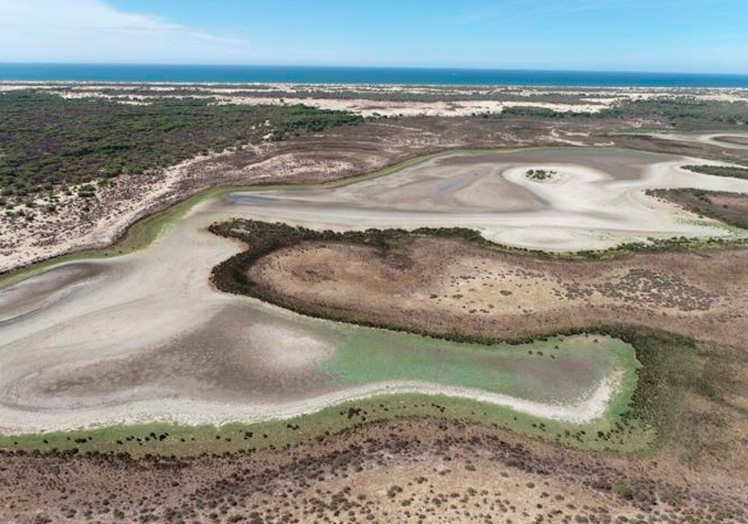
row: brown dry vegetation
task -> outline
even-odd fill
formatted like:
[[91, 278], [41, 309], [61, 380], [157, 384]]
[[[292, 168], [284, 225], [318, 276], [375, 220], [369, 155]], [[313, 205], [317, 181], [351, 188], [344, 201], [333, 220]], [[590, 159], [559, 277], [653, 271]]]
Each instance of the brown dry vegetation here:
[[748, 503], [748, 485], [717, 472], [707, 474], [647, 460], [585, 454], [535, 442], [526, 442], [514, 435], [482, 427], [431, 421], [399, 421], [361, 427], [339, 436], [322, 438], [318, 443], [285, 450], [178, 459], [148, 457], [139, 459], [98, 455], [41, 457], [36, 455], [10, 454], [2, 455], [0, 517], [3, 522], [31, 523], [76, 522], [266, 523], [273, 522], [551, 522], [563, 523], [688, 522], [745, 522]]
[[[644, 458], [582, 453], [482, 427], [451, 425], [434, 420], [414, 422], [400, 420], [322, 439], [318, 444], [284, 450], [182, 459], [23, 454], [0, 454], [0, 523], [91, 522], [455, 522], [694, 522], [747, 521], [748, 491], [737, 446], [745, 446], [746, 426], [692, 425], [721, 434], [693, 434], [702, 440], [730, 441], [734, 448], [711, 450], [717, 455], [696, 471], [667, 455]], [[501, 337], [518, 331], [545, 332], [564, 326], [623, 319], [719, 341], [746, 340], [745, 252], [643, 255], [606, 262], [562, 263], [487, 252], [462, 242], [419, 238], [378, 253], [363, 247], [311, 244], [288, 248], [298, 261], [280, 251], [261, 261], [252, 271], [286, 294], [292, 289], [300, 301], [316, 291], [326, 307], [364, 314], [374, 309], [400, 323], [404, 317], [436, 331], [460, 326]], [[748, 151], [637, 136], [611, 136], [607, 134], [641, 123], [627, 120], [585, 119], [560, 121], [530, 118], [420, 118], [385, 119], [274, 143], [261, 143], [185, 165], [160, 195], [146, 199], [161, 182], [157, 175], [124, 175], [89, 199], [85, 210], [74, 200], [61, 202], [55, 215], [3, 224], [0, 254], [26, 250], [20, 263], [88, 246], [108, 244], [113, 238], [92, 235], [99, 227], [117, 233], [135, 220], [212, 186], [269, 183], [318, 182], [359, 174], [414, 156], [449, 148], [483, 148], [556, 145], [568, 140], [588, 145], [612, 145], [721, 160], [746, 161]], [[715, 406], [695, 396], [688, 416], [715, 417]], [[731, 391], [719, 396], [733, 405], [720, 409], [748, 411], [747, 398]], [[713, 366], [714, 387], [721, 392], [724, 371]], [[745, 367], [733, 371], [735, 384], [748, 383]], [[356, 300], [344, 305], [343, 291], [356, 291]]]
[[[737, 478], [746, 479], [748, 452], [745, 437], [748, 427], [748, 355], [746, 349], [746, 250], [725, 250], [641, 253], [600, 260], [584, 260], [513, 253], [484, 247], [476, 240], [469, 242], [452, 233], [387, 231], [340, 234], [316, 234], [286, 226], [244, 222], [253, 234], [242, 228], [241, 220], [214, 227], [213, 231], [249, 241], [249, 250], [215, 268], [214, 281], [224, 291], [250, 294], [311, 315], [464, 340], [524, 339], [562, 332], [602, 332], [630, 340], [643, 366], [632, 406], [656, 428], [662, 445], [658, 453], [695, 468], [729, 471]], [[272, 230], [281, 240], [273, 245]]]
[[663, 253], [639, 254], [601, 261], [544, 259], [484, 249], [462, 240], [417, 236], [393, 240], [386, 248], [335, 242], [309, 241], [283, 248], [263, 257], [250, 267], [247, 274], [261, 295], [273, 301], [289, 300], [305, 311], [322, 316], [397, 327], [441, 336], [461, 333], [504, 339], [615, 324], [645, 326], [724, 345], [748, 345], [748, 298], [743, 291], [748, 285], [748, 251], [730, 250], [701, 253]]

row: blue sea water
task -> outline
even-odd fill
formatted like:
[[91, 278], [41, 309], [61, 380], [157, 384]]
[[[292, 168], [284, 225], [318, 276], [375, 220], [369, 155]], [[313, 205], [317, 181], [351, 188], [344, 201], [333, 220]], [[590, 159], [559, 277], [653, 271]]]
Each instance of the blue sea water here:
[[507, 70], [409, 68], [273, 66], [148, 65], [62, 64], [32, 64], [0, 63], [0, 81], [82, 81], [105, 82], [256, 83], [378, 84], [493, 85], [566, 86], [589, 87], [737, 87], [748, 88], [748, 75], [611, 72]]

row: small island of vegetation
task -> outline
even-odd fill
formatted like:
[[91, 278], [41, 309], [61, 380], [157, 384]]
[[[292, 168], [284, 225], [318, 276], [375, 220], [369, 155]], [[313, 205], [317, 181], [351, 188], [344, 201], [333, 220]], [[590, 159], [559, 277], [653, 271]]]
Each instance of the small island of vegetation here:
[[558, 173], [552, 170], [538, 169], [531, 169], [526, 172], [526, 177], [531, 180], [539, 182], [545, 181], [553, 178]]

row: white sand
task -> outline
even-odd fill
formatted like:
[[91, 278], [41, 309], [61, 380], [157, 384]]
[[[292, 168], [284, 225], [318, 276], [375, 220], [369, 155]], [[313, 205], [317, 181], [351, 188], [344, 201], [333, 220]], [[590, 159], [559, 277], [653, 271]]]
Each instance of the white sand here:
[[600, 383], [586, 396], [573, 404], [557, 404], [537, 402], [475, 389], [445, 386], [431, 383], [398, 381], [375, 383], [351, 388], [297, 402], [267, 404], [239, 403], [220, 403], [181, 398], [160, 398], [156, 400], [132, 402], [103, 408], [42, 410], [33, 410], [33, 417], [27, 412], [0, 405], [0, 433], [8, 435], [112, 426], [161, 422], [185, 425], [221, 425], [229, 423], [251, 423], [279, 419], [287, 419], [320, 411], [328, 407], [351, 401], [361, 400], [383, 395], [420, 394], [457, 398], [477, 401], [508, 408], [518, 412], [542, 418], [582, 424], [594, 421], [604, 415], [609, 401], [619, 387], [621, 377], [620, 373], [614, 373]]

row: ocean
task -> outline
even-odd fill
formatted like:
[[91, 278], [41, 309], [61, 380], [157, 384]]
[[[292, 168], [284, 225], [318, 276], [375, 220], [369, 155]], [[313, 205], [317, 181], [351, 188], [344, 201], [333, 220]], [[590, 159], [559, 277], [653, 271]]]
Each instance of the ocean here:
[[518, 86], [623, 87], [748, 88], [748, 75], [657, 73], [509, 70], [410, 68], [270, 66], [151, 65], [59, 64], [26, 64], [0, 63], [0, 81], [158, 82], [195, 83], [289, 83], [334, 84], [485, 85]]

